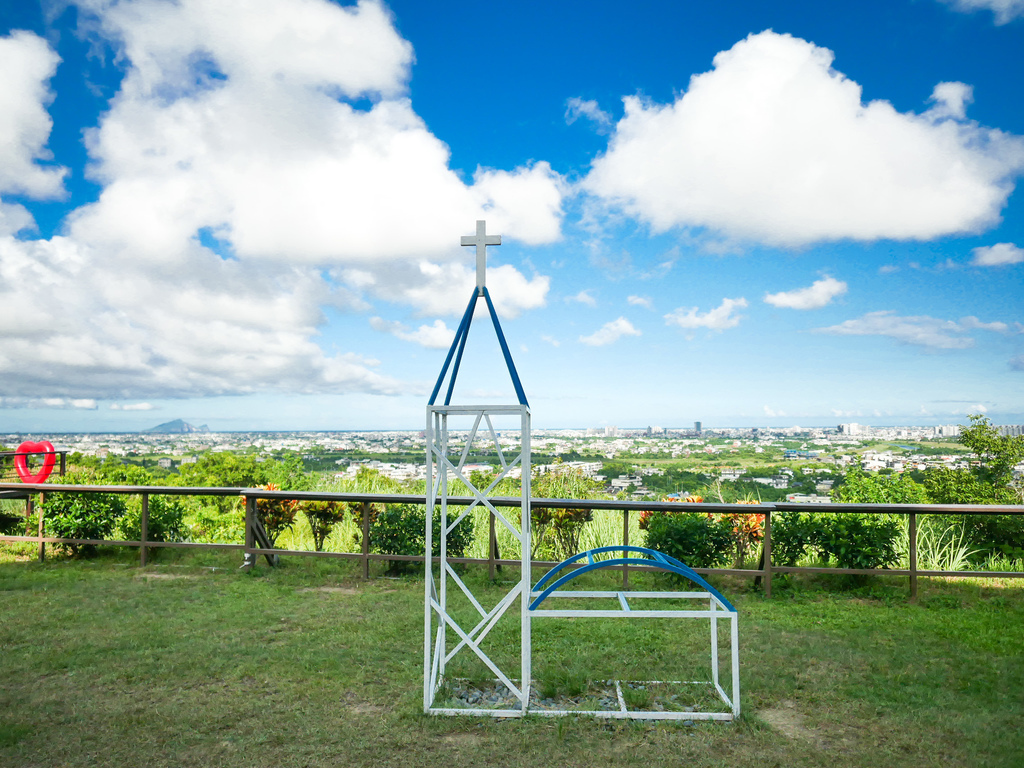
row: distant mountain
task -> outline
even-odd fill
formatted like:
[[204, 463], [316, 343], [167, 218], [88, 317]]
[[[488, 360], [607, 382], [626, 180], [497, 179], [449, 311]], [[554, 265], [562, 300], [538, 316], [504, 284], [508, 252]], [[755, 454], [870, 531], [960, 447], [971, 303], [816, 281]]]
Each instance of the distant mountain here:
[[176, 419], [142, 431], [149, 433], [173, 433], [177, 434], [184, 433], [204, 433], [210, 431], [207, 425], [196, 427], [180, 419]]

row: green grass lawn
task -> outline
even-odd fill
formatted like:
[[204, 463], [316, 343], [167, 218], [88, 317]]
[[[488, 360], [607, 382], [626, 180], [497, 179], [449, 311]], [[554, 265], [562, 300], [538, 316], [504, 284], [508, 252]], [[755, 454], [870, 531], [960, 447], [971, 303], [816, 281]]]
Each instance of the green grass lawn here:
[[[839, 589], [834, 580], [779, 584], [770, 601], [741, 581], [720, 580], [718, 584], [739, 609], [743, 716], [734, 724], [610, 723], [584, 718], [503, 720], [427, 717], [421, 713], [423, 585], [419, 578], [358, 580], [355, 564], [289, 559], [280, 568], [239, 572], [237, 555], [160, 552], [154, 565], [140, 570], [133, 554], [113, 551], [90, 561], [0, 562], [0, 766], [507, 766], [871, 766], [1021, 766], [1024, 754], [1024, 584], [922, 581], [918, 604], [908, 604], [903, 580], [876, 581], [860, 589]], [[685, 661], [690, 645], [671, 625], [592, 619], [534, 627], [535, 674], [556, 680], [560, 674], [663, 671]], [[466, 572], [477, 593], [495, 601], [509, 584], [488, 584], [483, 567]], [[636, 576], [634, 587], [669, 587], [661, 578]]]

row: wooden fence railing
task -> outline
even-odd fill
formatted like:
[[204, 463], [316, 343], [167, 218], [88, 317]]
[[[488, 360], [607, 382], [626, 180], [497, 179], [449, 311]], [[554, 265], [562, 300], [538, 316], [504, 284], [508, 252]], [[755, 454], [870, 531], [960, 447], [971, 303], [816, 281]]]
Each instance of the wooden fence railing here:
[[[270, 491], [261, 489], [134, 486], [102, 486], [0, 483], [0, 499], [24, 499], [27, 521], [36, 518], [37, 535], [0, 535], [0, 541], [36, 543], [41, 561], [47, 544], [104, 545], [140, 548], [140, 565], [146, 565], [149, 548], [185, 548], [238, 550], [244, 552], [246, 566], [251, 566], [261, 554], [271, 563], [283, 556], [321, 557], [360, 560], [363, 578], [369, 578], [371, 561], [425, 561], [425, 555], [378, 554], [370, 551], [370, 504], [425, 504], [424, 495], [344, 493], [297, 491]], [[805, 504], [782, 502], [742, 505], [704, 503], [682, 509], [679, 503], [536, 498], [530, 501], [534, 508], [565, 508], [620, 511], [623, 516], [622, 545], [629, 545], [630, 514], [651, 511], [764, 514], [763, 555], [760, 568], [694, 568], [696, 572], [750, 577], [762, 582], [766, 596], [771, 597], [773, 575], [785, 573], [819, 573], [898, 576], [909, 576], [910, 599], [916, 599], [918, 577], [1023, 578], [1024, 572], [921, 570], [917, 561], [917, 524], [919, 515], [1024, 515], [1024, 505]], [[908, 569], [860, 569], [773, 565], [771, 551], [772, 514], [787, 511], [830, 513], [902, 514], [908, 517]], [[360, 504], [361, 552], [324, 552], [271, 548], [256, 513], [257, 499], [278, 499], [338, 501]], [[71, 539], [45, 536], [43, 515], [34, 515], [35, 497], [55, 492], [127, 494], [142, 497], [141, 534], [138, 541]], [[163, 542], [147, 538], [149, 497], [155, 495], [241, 497], [245, 505], [245, 543]], [[487, 564], [492, 579], [498, 565], [519, 566], [519, 559], [502, 559], [496, 555], [494, 517], [490, 515], [488, 558], [449, 558], [450, 562]], [[519, 507], [520, 497], [490, 497], [496, 507]], [[473, 497], [449, 497], [448, 505], [463, 506], [473, 503]], [[623, 587], [628, 590], [629, 568], [623, 566]], [[553, 566], [555, 562], [535, 560], [533, 566]]]

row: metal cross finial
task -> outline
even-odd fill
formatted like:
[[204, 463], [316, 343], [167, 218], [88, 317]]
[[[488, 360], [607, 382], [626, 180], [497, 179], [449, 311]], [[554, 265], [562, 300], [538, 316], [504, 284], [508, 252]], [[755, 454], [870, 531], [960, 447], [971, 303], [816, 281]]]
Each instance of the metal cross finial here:
[[501, 245], [501, 235], [486, 235], [486, 220], [476, 220], [476, 235], [461, 236], [461, 246], [476, 246], [477, 266], [477, 292], [482, 296], [485, 283], [486, 255], [486, 245]]

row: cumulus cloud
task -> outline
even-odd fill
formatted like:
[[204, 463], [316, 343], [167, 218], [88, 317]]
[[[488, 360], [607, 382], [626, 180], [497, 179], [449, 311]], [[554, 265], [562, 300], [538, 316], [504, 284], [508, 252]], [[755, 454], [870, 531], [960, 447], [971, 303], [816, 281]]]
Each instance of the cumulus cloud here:
[[967, 332], [977, 330], [1006, 333], [1010, 328], [1003, 322], [986, 323], [973, 316], [963, 318], [959, 321], [943, 320], [927, 316], [899, 316], [889, 310], [868, 313], [862, 317], [845, 321], [841, 324], [816, 330], [823, 333], [838, 335], [870, 335], [885, 336], [907, 344], [936, 349], [963, 349], [973, 347], [976, 342]]
[[[438, 263], [421, 261], [411, 265], [403, 263], [380, 265], [373, 270], [360, 269], [342, 272], [341, 278], [349, 284], [389, 301], [410, 305], [422, 316], [462, 315], [475, 291], [476, 281], [475, 265], [453, 262]], [[529, 279], [510, 264], [487, 268], [488, 291], [498, 313], [503, 317], [517, 318], [523, 311], [544, 306], [550, 286], [550, 277], [537, 275]]]
[[592, 121], [602, 132], [610, 127], [612, 123], [612, 115], [600, 109], [597, 100], [584, 100], [578, 97], [568, 98], [565, 119], [567, 124], [571, 124], [581, 117]]
[[63, 179], [67, 170], [61, 167], [42, 165], [37, 161], [52, 159], [52, 154], [47, 148], [52, 122], [46, 108], [53, 97], [48, 85], [60, 60], [45, 40], [29, 32], [16, 31], [8, 37], [0, 38], [0, 72], [5, 73], [0, 86], [0, 194], [14, 192], [38, 199], [54, 198], [64, 194]]
[[700, 314], [698, 307], [688, 308], [678, 308], [664, 316], [667, 325], [674, 325], [684, 329], [706, 328], [719, 331], [737, 326], [743, 315], [734, 314], [736, 310], [747, 306], [746, 298], [731, 299], [727, 298], [716, 308]]
[[1017, 17], [1024, 16], [1024, 0], [940, 0], [946, 4], [952, 6], [957, 10], [968, 13], [980, 10], [989, 10], [993, 12], [996, 25], [1002, 25], [1008, 23]]
[[[399, 393], [405, 387], [367, 356], [323, 351], [316, 338], [327, 321], [321, 308], [365, 312], [373, 299], [390, 300], [435, 317], [462, 313], [476, 281], [457, 237], [485, 217], [490, 231], [532, 245], [560, 238], [564, 181], [543, 161], [512, 169], [479, 169], [469, 184], [448, 167], [449, 151], [411, 108], [407, 88], [413, 48], [398, 34], [383, 3], [368, 0], [346, 7], [322, 0], [180, 0], [82, 0], [80, 23], [100, 44], [114, 47], [124, 78], [97, 126], [86, 134], [90, 177], [102, 187], [99, 198], [69, 215], [63, 235], [48, 240], [22, 241], [9, 236], [32, 223], [24, 208], [0, 204], [0, 390], [13, 397], [148, 398], [238, 394], [258, 391]], [[9, 75], [0, 86], [0, 131], [14, 130], [0, 142], [0, 171], [20, 180], [18, 191], [43, 197], [59, 194], [63, 170], [42, 165], [50, 123], [43, 107], [57, 58], [38, 37], [20, 33], [0, 43], [0, 68]], [[544, 304], [550, 279], [501, 264], [488, 271], [492, 297], [504, 317]], [[402, 332], [417, 343], [433, 345], [450, 330], [440, 321]], [[12, 187], [0, 174], [0, 194]]]
[[590, 293], [591, 289], [584, 289], [574, 296], [566, 297], [566, 302], [577, 302], [592, 307], [596, 307], [597, 303], [595, 297]]
[[369, 322], [372, 328], [379, 331], [389, 333], [400, 339], [419, 344], [427, 348], [449, 348], [454, 338], [454, 330], [448, 328], [444, 321], [438, 319], [431, 325], [422, 325], [413, 331], [402, 323], [393, 321], [387, 321], [379, 317], [372, 317]]
[[124, 404], [114, 403], [110, 405], [110, 410], [121, 411], [148, 411], [157, 409], [153, 404], [146, 402], [140, 403]]
[[646, 297], [637, 295], [631, 295], [627, 297], [627, 302], [632, 306], [640, 306], [646, 309], [653, 311], [653, 303], [650, 297]]
[[1024, 250], [1011, 243], [998, 243], [994, 245], [975, 248], [972, 252], [973, 257], [971, 263], [975, 266], [1007, 266], [1024, 262]]
[[589, 336], [580, 336], [579, 341], [590, 346], [605, 346], [613, 343], [623, 336], [640, 336], [641, 332], [634, 327], [630, 321], [623, 317], [619, 318], [606, 324]]
[[960, 84], [942, 83], [931, 96], [936, 106], [923, 114], [899, 113], [886, 101], [863, 102], [860, 86], [832, 68], [833, 52], [800, 39], [768, 31], [750, 36], [715, 57], [713, 70], [691, 77], [688, 90], [670, 104], [657, 104], [635, 96], [625, 97], [625, 116], [615, 127], [607, 152], [596, 160], [582, 187], [608, 204], [648, 223], [656, 233], [675, 227], [706, 227], [731, 237], [792, 246], [837, 239], [927, 239], [953, 233], [982, 231], [996, 223], [1024, 163], [1024, 139], [959, 118], [970, 91]]
[[774, 306], [802, 310], [821, 308], [830, 303], [832, 299], [847, 292], [847, 283], [828, 277], [819, 280], [815, 281], [811, 286], [786, 292], [765, 295], [764, 301]]

